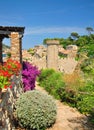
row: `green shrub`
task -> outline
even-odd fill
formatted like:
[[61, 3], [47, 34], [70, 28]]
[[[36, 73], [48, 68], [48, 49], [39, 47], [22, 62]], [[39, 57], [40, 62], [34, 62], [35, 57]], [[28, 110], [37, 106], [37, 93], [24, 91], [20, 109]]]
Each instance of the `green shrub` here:
[[82, 92], [87, 92], [91, 93], [94, 92], [94, 81], [90, 80], [87, 80], [84, 86], [79, 88], [79, 91]]
[[94, 113], [94, 81], [90, 81], [86, 82], [85, 86], [84, 86], [79, 89], [80, 99], [79, 101], [78, 99], [77, 106], [78, 110], [82, 113], [89, 114]]
[[39, 77], [39, 81], [41, 84], [41, 86], [45, 86], [45, 83], [46, 81], [49, 77], [51, 75], [56, 71], [52, 69], [44, 69], [40, 71], [42, 72], [41, 73]]
[[[93, 115], [93, 118], [92, 118], [94, 121], [94, 81], [92, 79], [88, 80], [84, 77], [85, 76], [78, 73], [75, 73], [75, 72], [71, 74], [62, 74], [58, 72], [52, 71], [49, 69], [47, 70], [42, 70], [41, 74], [39, 77], [39, 80], [40, 86], [44, 87], [50, 94], [55, 96], [55, 98], [59, 99], [64, 102], [68, 103], [69, 105], [77, 108], [81, 113]], [[40, 76], [42, 77], [41, 79]], [[51, 72], [53, 73], [50, 73]]]
[[40, 86], [44, 87], [46, 91], [47, 90], [51, 95], [53, 95], [55, 98], [60, 99], [59, 92], [60, 91], [64, 88], [65, 84], [63, 81], [63, 77], [62, 73], [54, 71], [55, 70], [49, 69], [45, 69], [47, 70], [42, 70], [40, 75], [39, 76], [39, 80], [38, 80], [40, 84]]
[[[77, 103], [77, 107], [80, 112], [86, 114], [93, 114], [94, 116], [94, 91], [93, 93], [89, 93], [85, 94], [85, 93], [80, 95], [81, 97], [81, 101], [78, 101]], [[94, 120], [94, 117], [93, 118]]]
[[48, 127], [49, 127], [55, 122], [56, 118], [56, 105], [52, 97], [46, 94], [44, 94], [36, 90], [32, 90], [34, 91], [27, 91], [27, 92], [22, 94], [17, 101], [16, 106], [16, 112], [15, 112], [20, 125], [25, 128], [26, 128], [30, 130], [30, 129], [37, 130], [44, 130]]

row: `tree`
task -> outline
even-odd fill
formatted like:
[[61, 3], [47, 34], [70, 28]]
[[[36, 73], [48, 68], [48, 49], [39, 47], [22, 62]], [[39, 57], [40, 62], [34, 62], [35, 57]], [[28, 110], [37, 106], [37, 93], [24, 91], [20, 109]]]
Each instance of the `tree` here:
[[79, 38], [79, 34], [76, 32], [72, 32], [71, 35], [71, 37], [75, 40]]
[[76, 42], [77, 46], [82, 47], [88, 44], [88, 37], [86, 36], [80, 36]]
[[92, 27], [86, 27], [86, 31], [87, 30], [89, 35], [91, 35], [91, 31], [92, 33], [94, 30]]

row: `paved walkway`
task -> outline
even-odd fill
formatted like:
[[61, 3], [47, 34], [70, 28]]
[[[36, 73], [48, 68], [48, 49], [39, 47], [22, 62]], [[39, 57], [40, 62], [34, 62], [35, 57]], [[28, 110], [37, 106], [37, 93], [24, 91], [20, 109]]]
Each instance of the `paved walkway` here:
[[[76, 110], [76, 109], [66, 105], [65, 104], [60, 102], [61, 101], [55, 100], [56, 101], [57, 109], [57, 116], [56, 123], [50, 128], [46, 130], [94, 130], [94, 128], [89, 124], [91, 123], [88, 123], [87, 117], [84, 115], [83, 115]], [[44, 89], [37, 85], [39, 84], [36, 84], [36, 85], [36, 89], [45, 93], [47, 93]]]

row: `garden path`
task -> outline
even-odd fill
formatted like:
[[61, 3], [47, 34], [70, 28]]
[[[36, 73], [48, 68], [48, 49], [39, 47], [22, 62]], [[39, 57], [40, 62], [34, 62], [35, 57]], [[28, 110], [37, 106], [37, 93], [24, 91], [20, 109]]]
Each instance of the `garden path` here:
[[[48, 130], [94, 130], [94, 127], [88, 122], [88, 118], [84, 115], [78, 112], [77, 109], [76, 109], [64, 104], [57, 100], [54, 101], [56, 101], [57, 109], [57, 117], [56, 122], [52, 127], [47, 129]], [[36, 85], [36, 89], [45, 93], [47, 93], [44, 89], [39, 86], [37, 82]]]

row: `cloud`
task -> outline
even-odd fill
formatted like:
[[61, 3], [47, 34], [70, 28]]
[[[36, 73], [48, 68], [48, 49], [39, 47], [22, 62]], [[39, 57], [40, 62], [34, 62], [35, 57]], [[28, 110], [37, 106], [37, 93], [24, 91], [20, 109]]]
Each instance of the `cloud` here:
[[85, 33], [85, 28], [75, 27], [28, 27], [30, 28], [27, 27], [25, 31], [25, 35], [35, 35], [46, 34], [55, 33], [64, 34], [68, 34], [72, 32], [74, 32], [81, 33], [81, 34]]

